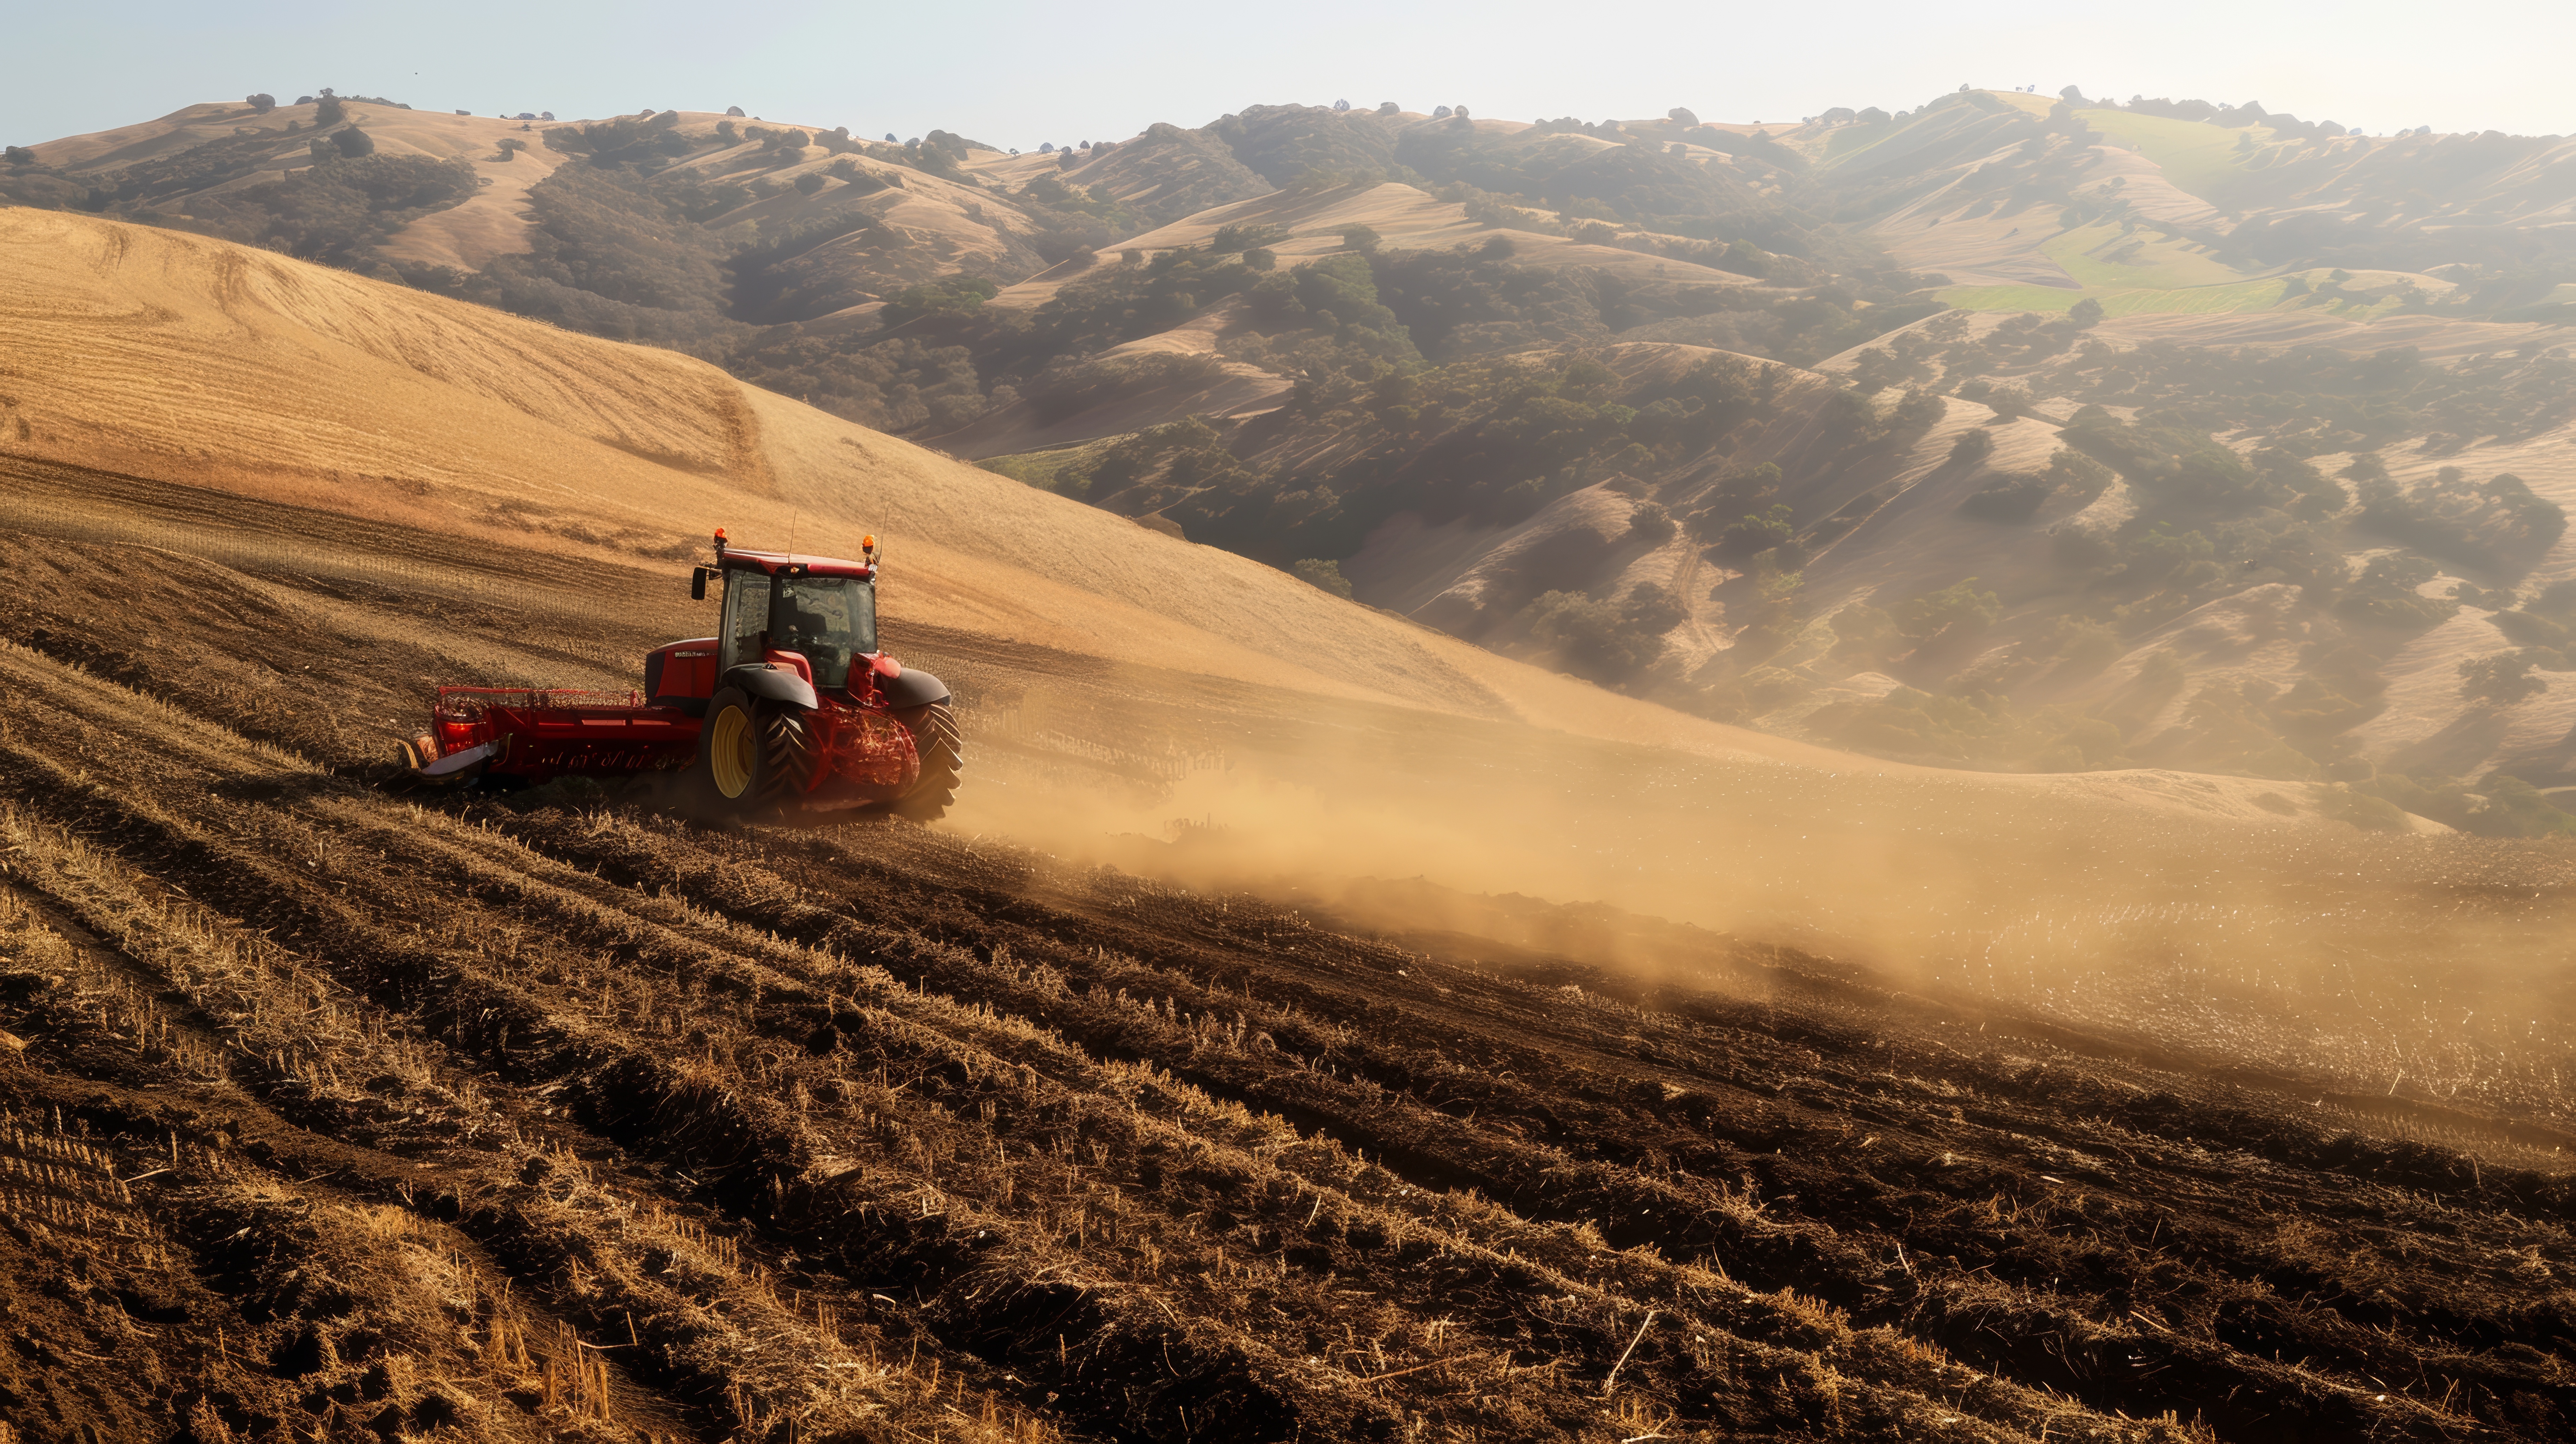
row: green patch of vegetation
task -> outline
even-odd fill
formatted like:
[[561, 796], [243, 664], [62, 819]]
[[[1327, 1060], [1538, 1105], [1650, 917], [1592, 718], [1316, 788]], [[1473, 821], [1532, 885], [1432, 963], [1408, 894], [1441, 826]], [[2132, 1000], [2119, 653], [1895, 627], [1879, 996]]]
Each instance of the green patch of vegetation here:
[[1596, 598], [1580, 592], [1550, 591], [1532, 600], [1520, 618], [1534, 640], [1551, 651], [1550, 659], [1561, 670], [1605, 685], [1618, 686], [1635, 680], [1660, 658], [1665, 648], [1664, 635], [1686, 618], [1686, 612], [1658, 585], [1640, 582], [1622, 598]]
[[2147, 314], [2226, 314], [2275, 310], [2290, 293], [2289, 280], [2273, 278], [2177, 288], [2105, 286], [2074, 289], [2033, 285], [1954, 287], [1939, 292], [1943, 302], [1961, 310], [2029, 312], [2066, 312], [2090, 299], [2111, 316]]
[[1353, 597], [1353, 587], [1343, 575], [1338, 561], [1326, 559], [1304, 558], [1293, 564], [1291, 571], [1302, 580], [1320, 589], [1347, 600]]
[[2040, 249], [2082, 286], [2095, 289], [2183, 289], [2234, 284], [2245, 279], [2240, 271], [2218, 261], [2190, 243], [2133, 222], [2098, 222], [2067, 231], [2042, 242]]
[[2131, 350], [2088, 352], [2059, 367], [2046, 379], [2056, 393], [2099, 404], [2149, 408], [2170, 423], [2208, 432], [2252, 431], [2299, 455], [2369, 451], [2407, 437], [2429, 437], [2436, 450], [2475, 438], [2517, 441], [2576, 420], [2576, 359], [2555, 351], [2500, 352], [2437, 365], [2404, 346], [2362, 355], [2321, 347], [2225, 349], [2154, 343]]
[[2246, 132], [2194, 121], [2120, 109], [2086, 109], [2077, 111], [2077, 119], [2098, 134], [2140, 152], [2159, 167], [2165, 179], [2182, 190], [2214, 204], [2223, 204], [2244, 175], [2239, 144]]
[[1128, 438], [1114, 437], [1084, 443], [984, 459], [977, 463], [981, 468], [1057, 494], [1080, 498], [1088, 489], [1091, 472], [1104, 452]]
[[727, 368], [744, 380], [879, 430], [951, 430], [1010, 398], [1007, 393], [986, 394], [965, 347], [906, 337], [853, 348], [846, 337], [810, 335], [795, 327], [752, 334], [722, 353]]
[[879, 316], [883, 324], [890, 328], [926, 316], [969, 316], [999, 292], [999, 287], [991, 280], [975, 275], [954, 275], [904, 288], [888, 298]]
[[2423, 553], [2474, 570], [2512, 578], [2527, 570], [2563, 536], [2568, 522], [2562, 508], [2535, 494], [2516, 476], [2501, 473], [2482, 484], [2472, 484], [2461, 467], [2441, 467], [2432, 478], [2409, 485], [2396, 482], [2375, 455], [2358, 457], [2345, 474], [2355, 479], [2360, 502], [2355, 529], [2399, 541]]
[[250, 225], [257, 216], [257, 240], [306, 259], [343, 263], [359, 259], [414, 218], [459, 204], [475, 192], [475, 174], [465, 164], [417, 156], [349, 155], [334, 145], [331, 158], [283, 179], [245, 187], [220, 205]]
[[984, 463], [989, 468], [1071, 498], [1086, 500], [1132, 516], [1166, 511], [1172, 504], [1213, 486], [1246, 484], [1254, 475], [1227, 449], [1223, 436], [1202, 419], [1187, 418], [1123, 436], [1049, 452], [1028, 453]]

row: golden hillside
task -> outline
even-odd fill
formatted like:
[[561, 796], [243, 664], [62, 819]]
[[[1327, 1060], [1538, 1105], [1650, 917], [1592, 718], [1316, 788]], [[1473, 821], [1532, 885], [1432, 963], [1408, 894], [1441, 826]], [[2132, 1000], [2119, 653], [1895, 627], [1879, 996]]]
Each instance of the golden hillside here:
[[[226, 243], [72, 215], [0, 209], [6, 446], [13, 452], [520, 544], [533, 540], [609, 560], [684, 556], [720, 523], [739, 540], [849, 550], [862, 530], [881, 536], [903, 581], [890, 589], [889, 614], [1110, 659], [1337, 697], [1375, 699], [1725, 757], [1763, 757], [1837, 772], [1906, 770], [1691, 718], [1531, 668], [1374, 610], [1342, 602], [1269, 567], [1175, 539], [751, 388], [687, 357], [596, 340]], [[1963, 783], [2022, 793], [2058, 780], [1958, 775]], [[2210, 796], [2222, 809], [2255, 784], [2231, 779]]]
[[800, 406], [673, 353], [609, 343], [226, 243], [62, 214], [0, 209], [11, 451], [520, 543], [534, 534], [601, 557], [676, 556], [722, 524], [739, 540], [849, 550], [862, 530], [879, 534], [906, 578], [889, 607], [956, 626], [1112, 659], [1475, 715], [1586, 718], [1589, 732], [1778, 757], [1823, 754], [1606, 695], [1326, 595], [1272, 568], [1184, 542]]

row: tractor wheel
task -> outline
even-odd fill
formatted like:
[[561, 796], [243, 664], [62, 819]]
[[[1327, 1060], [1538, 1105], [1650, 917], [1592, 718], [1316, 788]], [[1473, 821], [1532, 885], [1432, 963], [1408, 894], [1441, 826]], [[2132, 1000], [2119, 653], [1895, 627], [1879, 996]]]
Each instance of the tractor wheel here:
[[756, 716], [760, 724], [763, 764], [757, 783], [760, 800], [765, 803], [783, 801], [811, 790], [820, 760], [806, 710], [773, 702], [760, 703]]
[[756, 784], [761, 756], [756, 716], [750, 699], [738, 689], [726, 688], [711, 699], [701, 729], [697, 770], [707, 805], [721, 815], [740, 815], [757, 802]]
[[911, 732], [920, 761], [919, 777], [912, 789], [888, 808], [893, 814], [922, 824], [938, 820], [952, 805], [959, 783], [963, 760], [960, 733], [949, 703], [942, 701], [896, 713], [897, 719]]
[[753, 699], [737, 688], [725, 688], [711, 700], [701, 731], [697, 773], [709, 810], [724, 818], [745, 819], [785, 799], [810, 778], [815, 760], [813, 743], [802, 710]]

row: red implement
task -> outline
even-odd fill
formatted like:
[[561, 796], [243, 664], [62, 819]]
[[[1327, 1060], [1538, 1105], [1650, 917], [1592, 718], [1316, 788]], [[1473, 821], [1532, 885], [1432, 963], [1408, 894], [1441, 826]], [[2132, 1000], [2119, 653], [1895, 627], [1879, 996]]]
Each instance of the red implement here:
[[432, 727], [419, 768], [424, 776], [465, 778], [490, 771], [536, 783], [567, 775], [614, 776], [685, 768], [695, 757], [701, 723], [677, 707], [647, 706], [641, 693], [562, 689], [520, 689], [441, 686], [432, 708]]

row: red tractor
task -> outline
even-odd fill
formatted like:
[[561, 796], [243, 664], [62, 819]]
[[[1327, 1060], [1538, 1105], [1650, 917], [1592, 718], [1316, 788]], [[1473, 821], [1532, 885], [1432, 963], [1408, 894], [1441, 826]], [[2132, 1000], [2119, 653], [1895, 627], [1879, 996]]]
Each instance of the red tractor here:
[[703, 601], [710, 578], [723, 585], [719, 635], [667, 644], [647, 654], [641, 693], [440, 687], [429, 732], [403, 748], [413, 775], [421, 779], [521, 786], [572, 776], [640, 779], [656, 800], [705, 817], [830, 823], [880, 813], [928, 822], [946, 813], [958, 785], [963, 753], [947, 687], [927, 672], [906, 669], [878, 648], [874, 586], [879, 565], [873, 536], [863, 541], [863, 561], [730, 549], [717, 531], [714, 565], [693, 568], [692, 597]]

